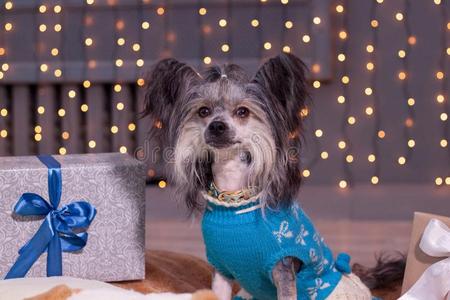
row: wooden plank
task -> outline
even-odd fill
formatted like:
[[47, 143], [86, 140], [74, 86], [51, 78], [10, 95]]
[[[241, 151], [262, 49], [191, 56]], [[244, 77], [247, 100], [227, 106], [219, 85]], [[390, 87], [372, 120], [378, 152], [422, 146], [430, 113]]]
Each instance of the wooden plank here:
[[66, 152], [68, 154], [82, 153], [86, 147], [82, 134], [84, 127], [82, 120], [82, 114], [86, 114], [82, 110], [88, 109], [82, 98], [82, 94], [81, 91], [77, 85], [64, 85], [61, 90], [62, 107], [65, 111], [65, 115], [61, 121], [61, 133], [62, 148], [63, 146], [62, 152]]
[[35, 142], [32, 136], [33, 125], [31, 120], [32, 114], [30, 86], [25, 85], [18, 85], [13, 87], [12, 94], [12, 106], [11, 113], [13, 121], [12, 126], [13, 154], [17, 156], [22, 155], [29, 155], [34, 153]]
[[110, 133], [112, 136], [112, 151], [117, 152], [119, 151], [123, 153], [133, 153], [132, 144], [132, 132], [128, 129], [129, 125], [133, 122], [133, 104], [132, 94], [129, 85], [123, 85], [121, 91], [117, 93], [113, 91], [113, 96], [111, 110], [111, 120]]
[[109, 135], [108, 117], [109, 111], [107, 108], [107, 101], [106, 87], [102, 85], [94, 85], [87, 90], [86, 93], [87, 104], [89, 108], [86, 114], [87, 122], [86, 141], [83, 141], [88, 144], [87, 152], [92, 153], [98, 153], [110, 151], [109, 143], [107, 139]]
[[4, 156], [9, 155], [10, 139], [10, 131], [8, 125], [8, 121], [10, 116], [9, 107], [9, 102], [7, 98], [7, 92], [5, 86], [0, 86], [0, 156]]
[[34, 127], [35, 135], [43, 137], [37, 144], [39, 154], [56, 154], [56, 140], [57, 142], [56, 122], [57, 114], [59, 109], [56, 105], [56, 97], [54, 87], [49, 85], [44, 85], [37, 88], [37, 104], [32, 108], [32, 112], [36, 117], [37, 122], [31, 127]]

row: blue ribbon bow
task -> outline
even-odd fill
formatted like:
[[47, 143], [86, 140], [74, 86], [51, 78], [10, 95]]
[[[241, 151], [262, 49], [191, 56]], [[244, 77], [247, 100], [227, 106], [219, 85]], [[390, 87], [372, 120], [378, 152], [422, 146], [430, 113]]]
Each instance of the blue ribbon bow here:
[[59, 162], [49, 155], [37, 156], [41, 162], [47, 166], [48, 170], [48, 187], [50, 204], [39, 195], [32, 193], [24, 193], [14, 207], [14, 213], [21, 216], [45, 216], [45, 220], [35, 234], [19, 251], [19, 256], [4, 279], [20, 278], [24, 277], [35, 262], [46, 250], [47, 252], [47, 276], [62, 276], [62, 251], [67, 252], [72, 252], [80, 250], [86, 245], [88, 237], [87, 229], [96, 215], [96, 208], [86, 201], [79, 201], [71, 203], [58, 209], [62, 192], [62, 181], [61, 166]]

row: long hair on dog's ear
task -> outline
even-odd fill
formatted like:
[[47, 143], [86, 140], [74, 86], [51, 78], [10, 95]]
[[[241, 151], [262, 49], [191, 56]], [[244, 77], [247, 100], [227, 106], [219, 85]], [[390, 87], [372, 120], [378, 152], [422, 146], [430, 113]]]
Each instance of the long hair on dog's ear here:
[[[148, 78], [147, 88], [145, 97], [144, 109], [141, 116], [149, 115], [153, 122], [153, 126], [150, 129], [149, 138], [156, 140], [164, 158], [166, 167], [168, 161], [173, 161], [176, 155], [175, 151], [180, 134], [186, 106], [195, 91], [195, 87], [201, 79], [197, 72], [189, 66], [172, 58], [159, 61], [152, 69]], [[208, 172], [206, 162], [197, 160], [197, 152], [187, 147], [178, 152], [192, 154], [193, 157], [186, 157], [187, 164], [182, 164], [183, 170], [176, 170], [176, 163], [175, 170], [167, 170], [171, 178], [176, 184], [180, 196], [184, 197], [184, 201], [191, 210], [197, 206], [197, 199], [199, 187], [206, 179], [198, 177], [185, 178], [184, 174], [194, 172], [203, 176], [207, 176]]]
[[149, 115], [153, 122], [153, 125], [150, 130], [150, 137], [156, 139], [163, 150], [168, 147], [172, 147], [177, 136], [176, 131], [179, 124], [175, 123], [180, 119], [171, 117], [176, 115], [178, 109], [185, 100], [187, 91], [198, 82], [199, 76], [191, 67], [172, 58], [168, 58], [160, 61], [154, 65], [148, 77], [145, 96], [144, 109], [142, 113], [143, 117]]
[[300, 159], [299, 155], [302, 136], [302, 119], [301, 112], [305, 108], [308, 98], [307, 85], [305, 73], [307, 68], [304, 63], [294, 55], [284, 53], [270, 59], [260, 67], [251, 83], [257, 86], [259, 97], [267, 106], [267, 112], [269, 120], [271, 123], [276, 146], [276, 161], [269, 175], [269, 182], [264, 188], [262, 195], [266, 205], [273, 207], [280, 205], [286, 205], [295, 199], [300, 186], [301, 180]]

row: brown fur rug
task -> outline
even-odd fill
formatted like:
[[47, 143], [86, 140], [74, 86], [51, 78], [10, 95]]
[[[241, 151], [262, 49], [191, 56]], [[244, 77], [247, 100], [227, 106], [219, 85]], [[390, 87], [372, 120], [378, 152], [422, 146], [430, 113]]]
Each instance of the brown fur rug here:
[[[114, 283], [114, 284], [123, 288], [130, 289], [143, 293], [158, 292], [192, 293], [201, 289], [210, 289], [213, 270], [211, 266], [206, 262], [194, 256], [166, 251], [153, 251], [146, 252], [146, 279], [141, 281]], [[373, 295], [381, 298], [384, 300], [394, 300], [400, 298], [401, 286], [401, 282], [394, 282], [389, 289], [382, 289], [372, 290]], [[233, 288], [236, 292], [239, 288], [237, 285]]]

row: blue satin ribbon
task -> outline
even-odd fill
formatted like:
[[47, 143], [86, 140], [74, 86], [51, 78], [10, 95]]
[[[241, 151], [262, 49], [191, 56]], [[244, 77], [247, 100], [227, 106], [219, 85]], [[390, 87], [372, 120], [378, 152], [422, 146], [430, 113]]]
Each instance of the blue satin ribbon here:
[[14, 213], [21, 216], [45, 216], [44, 221], [36, 233], [19, 251], [19, 256], [4, 279], [20, 278], [24, 277], [35, 262], [46, 250], [47, 252], [47, 276], [62, 276], [62, 252], [72, 252], [80, 250], [86, 245], [88, 237], [87, 229], [95, 217], [96, 213], [96, 208], [86, 201], [79, 201], [71, 203], [58, 209], [62, 192], [62, 181], [61, 166], [59, 162], [50, 155], [43, 155], [37, 157], [48, 169], [48, 181], [49, 203], [43, 199], [40, 195], [32, 193], [24, 193], [14, 207]]

